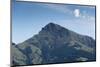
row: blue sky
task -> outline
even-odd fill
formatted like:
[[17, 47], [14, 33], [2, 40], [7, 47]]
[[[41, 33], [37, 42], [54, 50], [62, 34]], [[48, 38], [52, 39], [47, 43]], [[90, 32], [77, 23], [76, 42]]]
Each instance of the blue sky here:
[[43, 27], [47, 24], [51, 22], [53, 22], [62, 26], [69, 29], [70, 30], [74, 31], [80, 34], [87, 35], [95, 39], [95, 7], [93, 6], [82, 6], [78, 5], [64, 4], [66, 5], [62, 4], [58, 4], [42, 3], [36, 3], [32, 2], [34, 3], [24, 2], [13, 2], [12, 7], [12, 38], [13, 42], [18, 43], [22, 42], [33, 36], [38, 33], [41, 29]]

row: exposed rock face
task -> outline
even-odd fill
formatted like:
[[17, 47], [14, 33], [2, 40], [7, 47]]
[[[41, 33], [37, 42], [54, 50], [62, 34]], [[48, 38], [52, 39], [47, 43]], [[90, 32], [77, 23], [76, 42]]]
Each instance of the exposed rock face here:
[[50, 23], [43, 28], [42, 29], [38, 34], [25, 41], [21, 43], [16, 45], [17, 46], [13, 45], [12, 46], [12, 53], [13, 59], [12, 57], [13, 63], [13, 65], [19, 65], [36, 64], [41, 64], [58, 63], [70, 62], [85, 61], [95, 61], [96, 59], [96, 49], [95, 51], [96, 47], [95, 40], [88, 36], [81, 35], [72, 31], [69, 30], [59, 25], [52, 23]]

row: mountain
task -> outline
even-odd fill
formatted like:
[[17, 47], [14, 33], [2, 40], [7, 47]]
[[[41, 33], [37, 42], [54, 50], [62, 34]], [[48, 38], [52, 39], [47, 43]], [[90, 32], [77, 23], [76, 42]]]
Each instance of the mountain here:
[[14, 45], [14, 44], [13, 42], [12, 49], [12, 65], [23, 65], [34, 64], [32, 65], [39, 64], [45, 64], [60, 63], [64, 63], [85, 61], [95, 61], [96, 59], [96, 41], [92, 38], [88, 36], [82, 35], [65, 28], [57, 24], [51, 23], [48, 24], [44, 27], [42, 29], [37, 35], [35, 35], [32, 37], [21, 43]]

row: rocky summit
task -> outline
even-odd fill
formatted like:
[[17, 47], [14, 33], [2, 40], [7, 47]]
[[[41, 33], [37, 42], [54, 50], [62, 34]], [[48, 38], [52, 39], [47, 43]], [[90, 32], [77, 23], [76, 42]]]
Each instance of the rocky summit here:
[[35, 35], [29, 39], [28, 39], [25, 41], [21, 43], [17, 44], [13, 43], [12, 46], [11, 50], [12, 52], [11, 51], [12, 59], [12, 65], [31, 65], [44, 64], [65, 63], [77, 62], [88, 61], [95, 61], [96, 59], [96, 41], [91, 37], [79, 34], [63, 27], [57, 24], [53, 23], [51, 23], [47, 24], [45, 27], [44, 26], [41, 30], [37, 35]]

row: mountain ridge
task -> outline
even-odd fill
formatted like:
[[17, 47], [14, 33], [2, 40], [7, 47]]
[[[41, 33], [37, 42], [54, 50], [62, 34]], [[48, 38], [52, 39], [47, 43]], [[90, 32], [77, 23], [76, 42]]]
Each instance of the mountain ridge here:
[[[70, 62], [83, 61], [95, 61], [96, 59], [96, 49], [95, 44], [96, 46], [95, 42], [96, 43], [94, 39], [91, 37], [79, 34], [75, 32], [69, 30], [57, 24], [51, 23], [48, 24], [44, 27], [42, 29], [39, 33], [21, 43], [17, 44], [16, 47], [12, 47], [16, 49], [12, 49], [18, 51], [18, 54], [16, 51], [16, 55], [17, 55], [21, 56], [19, 57], [13, 55], [13, 65], [18, 65], [35, 64], [41, 64], [58, 63]], [[20, 58], [22, 58], [25, 57], [25, 59], [21, 59], [20, 61]], [[12, 46], [14, 46], [13, 44]]]

